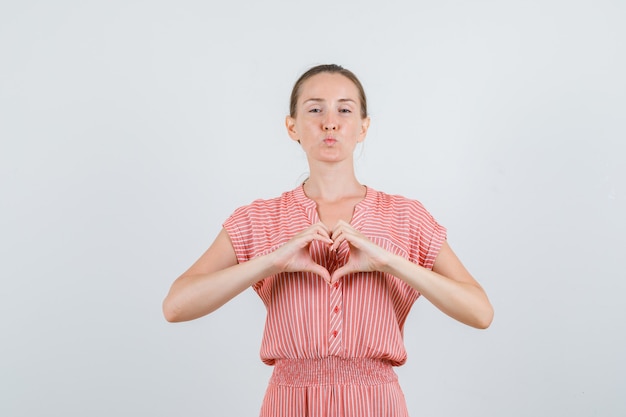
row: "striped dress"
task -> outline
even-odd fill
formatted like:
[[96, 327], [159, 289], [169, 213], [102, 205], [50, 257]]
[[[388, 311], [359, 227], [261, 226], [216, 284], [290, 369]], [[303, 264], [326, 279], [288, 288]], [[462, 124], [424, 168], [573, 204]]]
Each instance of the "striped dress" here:
[[[332, 286], [314, 273], [280, 273], [266, 278], [252, 286], [266, 305], [267, 314], [261, 349], [261, 360], [274, 368], [261, 409], [261, 417], [277, 416], [310, 417], [401, 417], [408, 416], [404, 397], [392, 367], [405, 364], [406, 352], [403, 341], [403, 327], [410, 309], [420, 294], [398, 278], [379, 272], [357, 273], [344, 276]], [[377, 244], [430, 270], [446, 237], [446, 230], [435, 221], [419, 202], [367, 188], [366, 196], [354, 209], [351, 225]], [[274, 199], [256, 201], [235, 211], [224, 223], [240, 263], [271, 252], [295, 235], [319, 220], [315, 202], [307, 197], [301, 186]], [[324, 243], [314, 241], [309, 248], [313, 259], [331, 272], [345, 263], [349, 256], [349, 247], [345, 241], [336, 253], [329, 251]]]

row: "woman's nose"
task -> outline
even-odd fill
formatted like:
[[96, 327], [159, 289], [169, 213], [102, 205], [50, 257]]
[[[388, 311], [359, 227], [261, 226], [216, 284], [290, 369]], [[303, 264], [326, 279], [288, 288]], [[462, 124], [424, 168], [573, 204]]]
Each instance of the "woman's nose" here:
[[336, 130], [337, 128], [337, 122], [334, 117], [330, 116], [327, 116], [324, 121], [324, 130], [328, 131], [331, 130]]

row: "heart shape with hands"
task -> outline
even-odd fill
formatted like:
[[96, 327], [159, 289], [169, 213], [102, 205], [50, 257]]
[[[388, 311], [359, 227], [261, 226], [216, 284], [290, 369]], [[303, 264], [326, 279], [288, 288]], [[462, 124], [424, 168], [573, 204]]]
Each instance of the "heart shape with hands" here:
[[[378, 271], [387, 261], [390, 253], [373, 242], [345, 221], [340, 220], [331, 231], [321, 222], [316, 223], [296, 235], [274, 252], [276, 258], [276, 264], [280, 265], [283, 272], [312, 272], [324, 278], [329, 284], [333, 284], [341, 277], [351, 273]], [[330, 251], [337, 251], [343, 242], [347, 242], [349, 247], [349, 256], [347, 262], [342, 266], [331, 272], [314, 261], [310, 254], [309, 247], [313, 241], [319, 241], [327, 244]]]

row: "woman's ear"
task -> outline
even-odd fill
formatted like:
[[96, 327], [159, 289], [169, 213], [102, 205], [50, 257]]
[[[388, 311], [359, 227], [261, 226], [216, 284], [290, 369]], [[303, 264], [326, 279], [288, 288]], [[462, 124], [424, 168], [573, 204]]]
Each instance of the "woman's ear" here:
[[370, 118], [369, 116], [362, 119], [362, 124], [361, 131], [359, 135], [358, 142], [363, 142], [365, 138], [370, 125]]
[[291, 139], [300, 143], [299, 138], [296, 130], [295, 123], [296, 125], [295, 120], [294, 118], [290, 116], [286, 116], [285, 125], [286, 125], [287, 131]]

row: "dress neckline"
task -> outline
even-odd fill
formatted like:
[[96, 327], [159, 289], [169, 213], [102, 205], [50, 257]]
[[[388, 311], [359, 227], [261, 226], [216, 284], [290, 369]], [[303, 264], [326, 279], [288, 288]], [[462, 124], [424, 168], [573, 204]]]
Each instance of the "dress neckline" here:
[[[366, 189], [366, 195], [355, 205], [351, 221], [351, 225], [356, 228], [360, 225], [364, 216], [361, 215], [366, 212], [368, 207], [371, 207], [375, 199], [376, 191], [366, 185], [364, 185]], [[321, 220], [317, 211], [317, 203], [312, 199], [308, 197], [304, 191], [304, 182], [294, 190], [294, 195], [299, 204], [303, 206], [307, 212], [311, 223], [315, 223]]]

